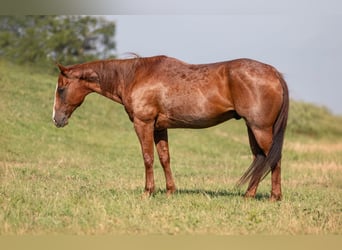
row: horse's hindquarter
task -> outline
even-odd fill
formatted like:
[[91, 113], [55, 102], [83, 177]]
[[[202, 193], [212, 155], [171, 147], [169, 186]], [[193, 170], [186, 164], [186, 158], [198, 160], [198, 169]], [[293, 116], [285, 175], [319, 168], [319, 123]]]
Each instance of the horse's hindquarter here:
[[252, 123], [259, 127], [267, 127], [272, 126], [277, 117], [283, 102], [283, 89], [280, 82], [280, 75], [276, 69], [271, 66], [249, 59], [238, 59], [228, 63], [229, 87], [234, 104], [234, 108], [238, 114], [246, 119], [248, 123]]

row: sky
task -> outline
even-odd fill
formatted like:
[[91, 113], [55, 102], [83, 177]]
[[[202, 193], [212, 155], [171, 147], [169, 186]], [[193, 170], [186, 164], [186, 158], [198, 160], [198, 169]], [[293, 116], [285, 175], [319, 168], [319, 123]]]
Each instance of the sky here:
[[[144, 57], [162, 54], [177, 58], [190, 63], [206, 63], [229, 60], [239, 58], [252, 58], [274, 66], [283, 73], [288, 83], [291, 97], [296, 100], [300, 100], [326, 106], [335, 114], [342, 115], [342, 83], [340, 78], [342, 63], [342, 7], [340, 11], [338, 2], [333, 6], [320, 1], [306, 1], [307, 7], [300, 1], [296, 9], [275, 5], [267, 8], [261, 4], [269, 1], [255, 0], [261, 5], [245, 8], [240, 4], [245, 1], [235, 1], [239, 4], [230, 6], [229, 11], [217, 11], [206, 10], [190, 11], [191, 14], [186, 14], [186, 8], [197, 0], [187, 0], [183, 12], [177, 13], [159, 10], [156, 6], [150, 9], [145, 5], [140, 7], [139, 11], [131, 11], [130, 15], [117, 15], [107, 16], [107, 18], [116, 22], [117, 26], [115, 39], [117, 44], [117, 54], [124, 59], [126, 52], [134, 52]], [[225, 1], [228, 5], [234, 1]], [[334, 8], [330, 11], [327, 5]], [[311, 12], [310, 5], [314, 6]]]
[[125, 57], [125, 52], [134, 52], [142, 56], [150, 56], [162, 54], [177, 58], [190, 63], [205, 63], [222, 61], [245, 57], [258, 60], [274, 66], [283, 73], [288, 83], [291, 97], [296, 100], [300, 100], [326, 106], [335, 114], [342, 115], [342, 83], [340, 79], [342, 64], [342, 0], [288, 0], [284, 1], [266, 0], [98, 0], [94, 1], [74, 0], [31, 0], [18, 3], [19, 0], [11, 0], [2, 5], [0, 14], [9, 14], [14, 11], [18, 14], [65, 14], [104, 15], [111, 20], [116, 21], [117, 26], [116, 39], [118, 56]]

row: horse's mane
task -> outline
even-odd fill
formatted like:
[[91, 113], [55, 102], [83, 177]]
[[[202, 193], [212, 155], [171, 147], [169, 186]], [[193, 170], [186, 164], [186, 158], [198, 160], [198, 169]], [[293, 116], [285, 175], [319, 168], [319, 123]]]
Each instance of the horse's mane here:
[[133, 58], [119, 59], [115, 59], [99, 60], [76, 65], [70, 66], [71, 69], [74, 69], [82, 72], [82, 79], [89, 79], [88, 76], [89, 72], [95, 72], [98, 77], [98, 82], [101, 86], [101, 88], [108, 91], [112, 91], [118, 81], [119, 81], [125, 84], [132, 82], [138, 73], [149, 74], [156, 64], [158, 64], [166, 56], [145, 57], [141, 57], [135, 53], [128, 53], [133, 56]]
[[125, 56], [123, 57], [127, 59], [138, 58], [142, 58], [140, 55], [134, 52], [126, 52], [121, 55]]

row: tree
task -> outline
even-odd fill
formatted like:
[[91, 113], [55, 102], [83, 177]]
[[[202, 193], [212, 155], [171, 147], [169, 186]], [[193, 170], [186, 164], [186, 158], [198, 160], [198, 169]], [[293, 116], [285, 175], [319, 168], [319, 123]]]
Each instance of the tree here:
[[101, 17], [89, 16], [0, 16], [0, 57], [4, 57], [18, 63], [29, 63], [41, 65], [51, 64], [53, 62], [60, 62], [66, 65], [73, 64], [96, 59], [101, 59], [114, 57], [115, 45], [114, 39], [115, 31], [115, 23], [109, 21]]

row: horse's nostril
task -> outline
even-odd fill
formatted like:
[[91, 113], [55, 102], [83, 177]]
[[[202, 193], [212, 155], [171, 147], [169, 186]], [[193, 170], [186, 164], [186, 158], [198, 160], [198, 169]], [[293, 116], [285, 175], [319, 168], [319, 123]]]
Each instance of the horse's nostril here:
[[53, 123], [57, 126], [58, 124], [57, 119], [56, 121], [55, 117], [52, 118]]
[[66, 124], [67, 126], [68, 121], [66, 120], [69, 120], [65, 117], [62, 118], [64, 119], [57, 119], [57, 121], [55, 117], [52, 118], [52, 119], [55, 126], [59, 128], [64, 127]]
[[52, 120], [56, 127], [58, 128], [62, 127], [66, 124], [65, 119], [63, 119], [60, 121], [56, 120], [55, 116], [54, 118], [53, 116]]

